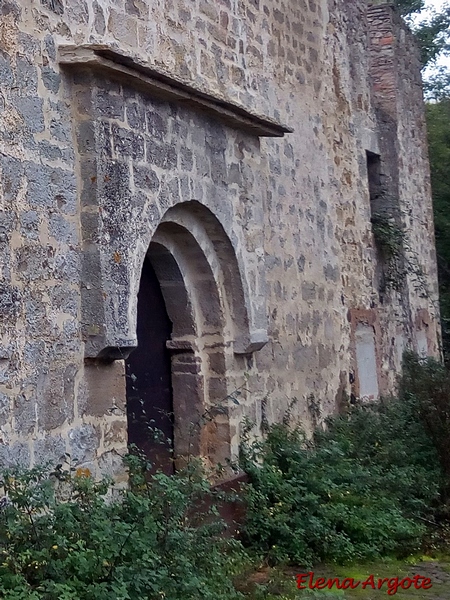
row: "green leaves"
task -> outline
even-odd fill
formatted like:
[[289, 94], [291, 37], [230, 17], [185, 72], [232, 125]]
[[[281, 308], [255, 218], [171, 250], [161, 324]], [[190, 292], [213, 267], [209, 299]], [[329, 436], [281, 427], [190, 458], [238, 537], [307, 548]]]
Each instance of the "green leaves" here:
[[232, 576], [245, 553], [237, 542], [223, 536], [224, 525], [217, 516], [215, 495], [197, 461], [193, 458], [188, 469], [170, 477], [160, 473], [145, 476], [145, 467], [135, 455], [128, 459], [130, 471], [130, 489], [111, 495], [112, 483], [107, 480], [96, 482], [86, 470], [41, 469], [8, 471], [3, 474], [3, 483], [8, 499], [0, 510], [0, 597], [16, 600], [20, 598], [54, 600], [154, 600], [164, 598], [168, 600], [236, 600], [241, 597], [232, 586]]
[[319, 561], [344, 562], [394, 554], [403, 555], [418, 549], [425, 529], [419, 518], [431, 511], [430, 506], [439, 494], [439, 466], [434, 448], [417, 417], [417, 405], [406, 399], [353, 408], [345, 415], [329, 420], [327, 431], [317, 430], [313, 444], [307, 443], [301, 430], [277, 424], [271, 426], [266, 441], [255, 444], [247, 443], [242, 450], [243, 464], [250, 478], [246, 493], [248, 510], [244, 531], [245, 539], [256, 552], [262, 552], [270, 563], [287, 562], [304, 565]]
[[450, 4], [444, 5], [439, 12], [435, 11], [427, 19], [423, 19], [417, 24], [407, 18], [413, 15], [421, 14], [425, 6], [424, 0], [394, 0], [399, 11], [407, 20], [416, 36], [420, 50], [422, 63], [424, 67], [432, 63], [442, 54], [447, 54], [450, 48], [449, 40], [450, 22]]
[[[450, 181], [449, 177], [450, 167], [450, 98], [442, 97], [438, 103], [426, 105], [429, 151], [433, 197], [436, 246], [439, 282], [440, 302], [444, 354], [450, 357]], [[449, 94], [449, 77], [443, 80], [441, 76], [442, 87], [439, 93], [444, 96]]]
[[395, 3], [401, 14], [407, 16], [416, 13], [420, 12], [424, 8], [425, 2], [424, 0], [395, 0]]

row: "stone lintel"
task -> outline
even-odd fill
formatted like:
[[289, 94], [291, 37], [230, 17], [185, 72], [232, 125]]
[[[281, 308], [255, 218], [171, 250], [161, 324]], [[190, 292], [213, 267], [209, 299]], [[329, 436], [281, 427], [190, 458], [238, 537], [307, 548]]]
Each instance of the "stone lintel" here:
[[210, 115], [235, 128], [259, 137], [283, 137], [285, 133], [292, 133], [292, 129], [270, 118], [256, 114], [239, 105], [197, 89], [189, 84], [160, 71], [153, 67], [146, 66], [106, 45], [95, 44], [80, 46], [59, 46], [59, 63], [64, 66], [75, 68], [87, 68], [105, 73], [109, 76], [123, 81], [136, 88], [154, 97], [171, 102], [181, 103], [193, 109]]

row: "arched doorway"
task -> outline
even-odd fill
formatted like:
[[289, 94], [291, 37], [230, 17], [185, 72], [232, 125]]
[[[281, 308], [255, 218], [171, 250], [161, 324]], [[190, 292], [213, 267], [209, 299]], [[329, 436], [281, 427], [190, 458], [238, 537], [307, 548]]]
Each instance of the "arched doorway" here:
[[169, 474], [174, 472], [173, 451], [174, 430], [173, 421], [173, 407], [171, 373], [171, 357], [166, 345], [172, 334], [172, 323], [169, 319], [160, 285], [149, 258], [146, 257], [143, 265], [138, 296], [137, 317], [137, 330], [138, 346], [130, 355], [126, 361], [126, 386], [127, 402], [128, 442], [137, 446], [149, 460], [154, 470], [159, 469]]
[[[245, 400], [244, 356], [253, 352], [266, 343], [259, 331], [250, 331], [247, 298], [233, 246], [217, 219], [205, 206], [193, 201], [168, 209], [147, 243], [140, 246], [140, 252], [144, 249], [142, 279], [136, 276], [132, 288], [135, 294], [139, 288], [137, 307], [137, 335], [138, 347], [127, 360], [128, 438], [145, 452], [152, 464], [165, 470], [182, 467], [190, 456], [201, 456], [207, 466], [225, 465], [237, 456], [241, 403]], [[161, 429], [172, 442], [162, 451], [161, 445], [150, 444], [147, 424], [150, 418], [150, 427]], [[244, 389], [239, 402], [229, 400], [236, 389]], [[161, 423], [161, 418], [170, 412], [171, 418]], [[150, 376], [158, 378], [150, 384], [145, 383]], [[130, 315], [134, 313], [136, 305], [130, 304]], [[157, 320], [152, 326], [148, 321]]]

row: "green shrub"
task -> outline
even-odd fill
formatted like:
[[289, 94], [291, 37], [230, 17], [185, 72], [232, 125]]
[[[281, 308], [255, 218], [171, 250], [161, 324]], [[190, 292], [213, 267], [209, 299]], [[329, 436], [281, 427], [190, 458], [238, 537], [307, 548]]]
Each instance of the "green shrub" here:
[[111, 481], [94, 482], [86, 471], [63, 471], [60, 467], [51, 474], [50, 469], [14, 470], [2, 474], [7, 501], [3, 500], [0, 512], [0, 597], [5, 600], [33, 599], [60, 600], [143, 600], [147, 599], [188, 600], [232, 600], [242, 597], [233, 587], [232, 576], [245, 555], [237, 541], [223, 536], [224, 524], [217, 518], [212, 490], [197, 464], [191, 463], [189, 470], [170, 477], [163, 474], [145, 475], [137, 458], [130, 457], [130, 488], [111, 496]]
[[329, 420], [327, 431], [317, 431], [313, 441], [308, 442], [301, 431], [278, 424], [271, 426], [265, 441], [243, 445], [242, 464], [251, 479], [245, 495], [248, 507], [243, 539], [255, 550], [264, 552], [270, 563], [289, 562], [302, 565], [310, 565], [317, 561], [343, 562], [392, 555], [402, 556], [419, 549], [425, 529], [422, 519], [429, 516], [432, 504], [438, 496], [440, 473], [436, 453], [417, 416], [417, 405], [410, 397], [367, 406], [356, 406], [344, 415]]
[[417, 413], [436, 449], [441, 465], [443, 477], [442, 491], [444, 500], [448, 503], [450, 498], [450, 368], [432, 358], [422, 360], [412, 353], [406, 353], [404, 357], [403, 373], [400, 385], [401, 395], [405, 402], [410, 402], [417, 406]]

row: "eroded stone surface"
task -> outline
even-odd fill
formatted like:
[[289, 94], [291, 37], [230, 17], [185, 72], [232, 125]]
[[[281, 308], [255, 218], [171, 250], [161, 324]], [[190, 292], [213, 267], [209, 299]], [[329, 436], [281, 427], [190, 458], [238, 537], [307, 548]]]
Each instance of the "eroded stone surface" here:
[[[107, 356], [118, 361], [135, 343], [135, 308], [141, 263], [155, 233], [179, 266], [172, 274], [183, 297], [167, 293], [168, 312], [184, 310], [179, 330], [191, 345], [174, 363], [179, 371], [173, 380], [182, 424], [239, 387], [241, 393], [222, 416], [209, 423], [195, 448], [221, 460], [237, 449], [239, 424], [246, 413], [258, 422], [282, 418], [292, 401], [291, 416], [309, 429], [318, 415], [309, 415], [307, 398], [313, 394], [323, 419], [347, 393], [359, 393], [354, 334], [359, 324], [374, 328], [379, 391], [392, 391], [402, 349], [408, 345], [437, 354], [436, 285], [432, 213], [419, 63], [412, 38], [388, 3], [367, 8], [365, 0], [198, 2], [42, 0], [31, 4], [8, 0], [0, 6], [0, 414], [1, 464], [56, 459], [64, 450], [89, 466], [98, 462], [111, 472], [119, 472], [118, 457], [126, 445], [125, 386], [120, 367], [101, 361]], [[281, 138], [258, 138], [184, 105], [159, 100], [125, 82], [83, 68], [62, 69], [57, 57], [59, 45], [101, 44], [204, 92], [290, 126], [295, 131]], [[419, 285], [413, 271], [400, 292], [380, 293], [378, 259], [371, 230], [366, 151], [381, 155], [383, 185], [399, 220], [407, 229], [411, 261], [425, 273]]]

